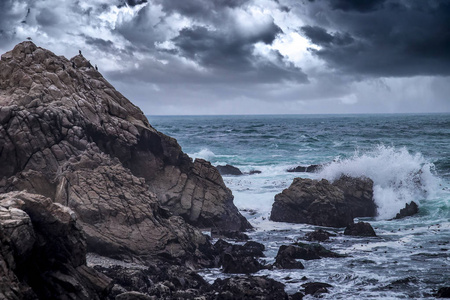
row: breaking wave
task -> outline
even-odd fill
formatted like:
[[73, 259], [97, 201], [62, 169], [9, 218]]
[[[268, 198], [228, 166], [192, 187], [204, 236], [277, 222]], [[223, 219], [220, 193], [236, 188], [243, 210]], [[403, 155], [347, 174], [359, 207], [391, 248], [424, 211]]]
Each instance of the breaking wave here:
[[356, 151], [352, 158], [346, 159], [339, 159], [325, 166], [318, 175], [331, 181], [338, 179], [342, 175], [346, 175], [354, 177], [368, 177], [374, 181], [374, 200], [378, 207], [378, 217], [381, 219], [388, 219], [392, 218], [408, 203], [412, 201], [419, 203], [432, 195], [437, 190], [438, 184], [438, 179], [434, 174], [434, 165], [428, 162], [420, 153], [412, 154], [405, 148], [387, 147], [383, 145], [379, 145], [373, 150], [363, 153]]

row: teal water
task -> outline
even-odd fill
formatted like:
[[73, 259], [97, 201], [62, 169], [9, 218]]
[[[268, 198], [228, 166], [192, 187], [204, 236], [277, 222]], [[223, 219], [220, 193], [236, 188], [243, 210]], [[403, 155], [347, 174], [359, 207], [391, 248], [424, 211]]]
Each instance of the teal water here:
[[[324, 246], [352, 256], [344, 259], [326, 259], [304, 262], [305, 270], [291, 271], [277, 270], [260, 272], [283, 282], [289, 292], [296, 292], [302, 283], [299, 279], [305, 276], [310, 280], [325, 282], [333, 285], [332, 293], [325, 295], [324, 299], [360, 299], [364, 297], [371, 299], [399, 299], [404, 298], [433, 299], [432, 294], [441, 286], [450, 286], [450, 114], [423, 114], [419, 115], [318, 115], [230, 116], [148, 116], [150, 123], [158, 130], [177, 139], [184, 151], [194, 158], [208, 159], [213, 165], [231, 164], [246, 172], [258, 169], [262, 174], [238, 176], [225, 176], [224, 181], [233, 192], [236, 205], [255, 227], [255, 231], [249, 234], [256, 240], [266, 244], [266, 259], [269, 264], [276, 254], [279, 246], [302, 238], [305, 233], [317, 227], [311, 225], [276, 223], [268, 220], [274, 196], [289, 186], [294, 177], [323, 178], [333, 180], [342, 174], [370, 177], [374, 182], [374, 197], [379, 209], [379, 217], [368, 220], [376, 230], [378, 238], [349, 238], [341, 235], [342, 230], [328, 229], [337, 232], [338, 236]], [[413, 217], [396, 221], [389, 221], [404, 205], [413, 200], [419, 203], [420, 213]], [[312, 164], [325, 165], [319, 173], [287, 173], [287, 168]], [[223, 275], [218, 270], [207, 270], [203, 275], [212, 280]]]

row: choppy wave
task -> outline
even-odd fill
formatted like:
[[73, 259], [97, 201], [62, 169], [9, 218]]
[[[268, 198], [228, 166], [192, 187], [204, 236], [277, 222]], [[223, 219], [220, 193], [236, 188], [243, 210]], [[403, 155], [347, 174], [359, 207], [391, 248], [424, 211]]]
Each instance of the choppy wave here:
[[420, 153], [411, 154], [406, 148], [398, 148], [379, 145], [373, 150], [363, 153], [356, 151], [352, 158], [346, 159], [339, 159], [324, 167], [318, 176], [330, 180], [334, 180], [338, 178], [342, 175], [346, 175], [356, 177], [368, 177], [374, 181], [374, 199], [378, 207], [379, 218], [383, 219], [387, 219], [395, 217], [396, 213], [408, 203], [412, 201], [420, 202], [432, 196], [437, 189], [439, 180], [434, 174], [434, 165], [426, 160]]

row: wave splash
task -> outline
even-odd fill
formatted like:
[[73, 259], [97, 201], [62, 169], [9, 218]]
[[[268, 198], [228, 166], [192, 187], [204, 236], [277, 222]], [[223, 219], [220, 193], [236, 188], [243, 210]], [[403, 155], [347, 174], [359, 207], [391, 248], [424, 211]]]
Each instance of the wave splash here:
[[433, 175], [434, 169], [434, 165], [428, 162], [420, 153], [412, 154], [405, 148], [387, 147], [383, 145], [379, 145], [373, 150], [363, 153], [356, 151], [352, 158], [346, 159], [339, 159], [324, 167], [318, 176], [332, 181], [337, 179], [342, 175], [346, 175], [354, 177], [368, 177], [374, 181], [374, 200], [378, 207], [378, 219], [391, 219], [408, 203], [412, 201], [419, 202], [433, 195], [438, 186], [438, 178]]

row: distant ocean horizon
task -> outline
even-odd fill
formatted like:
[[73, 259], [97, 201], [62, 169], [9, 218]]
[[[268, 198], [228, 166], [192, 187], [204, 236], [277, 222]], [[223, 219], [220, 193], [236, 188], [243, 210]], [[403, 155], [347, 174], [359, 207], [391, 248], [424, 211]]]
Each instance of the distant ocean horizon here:
[[[272, 263], [280, 245], [301, 240], [304, 234], [318, 228], [313, 225], [280, 223], [269, 221], [270, 212], [275, 195], [290, 185], [295, 177], [335, 180], [343, 174], [356, 177], [370, 177], [374, 182], [374, 199], [378, 207], [378, 217], [366, 220], [375, 228], [378, 238], [347, 238], [340, 229], [324, 228], [339, 235], [331, 241], [323, 244], [334, 251], [351, 256], [342, 259], [330, 258], [304, 262], [305, 270], [262, 270], [256, 275], [267, 275], [286, 284], [286, 290], [291, 293], [298, 291], [303, 275], [309, 280], [330, 283], [334, 291], [323, 299], [360, 299], [364, 297], [372, 299], [400, 298], [433, 299], [432, 294], [441, 286], [449, 286], [450, 279], [450, 113], [431, 113], [409, 114], [343, 114], [229, 115], [147, 116], [151, 125], [156, 129], [176, 139], [183, 149], [190, 157], [206, 159], [216, 166], [230, 164], [246, 172], [258, 170], [260, 174], [237, 176], [224, 176], [225, 183], [233, 192], [235, 204], [256, 229], [248, 235], [266, 246], [266, 263]], [[412, 200], [419, 204], [419, 214], [402, 220], [390, 221], [401, 208]], [[307, 166], [314, 164], [323, 166], [318, 173], [290, 173], [286, 170], [299, 165]], [[209, 280], [225, 276], [219, 270], [212, 269], [202, 272]]]

